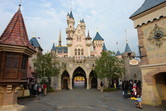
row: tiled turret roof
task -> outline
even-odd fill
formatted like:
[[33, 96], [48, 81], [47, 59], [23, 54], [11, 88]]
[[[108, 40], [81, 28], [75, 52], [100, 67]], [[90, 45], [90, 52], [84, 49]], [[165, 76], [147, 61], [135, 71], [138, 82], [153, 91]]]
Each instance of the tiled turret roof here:
[[35, 38], [37, 37], [32, 37], [30, 40], [31, 45], [35, 47], [40, 48], [43, 50], [40, 45], [37, 39]]
[[102, 51], [103, 49], [103, 51], [107, 51], [105, 44], [104, 42], [103, 47]]
[[104, 40], [97, 31], [95, 38], [93, 39], [96, 40]]
[[33, 50], [35, 50], [33, 46], [30, 43], [28, 39], [28, 37], [24, 21], [22, 14], [20, 10], [20, 6], [18, 10], [15, 14], [2, 34], [0, 38], [0, 44], [12, 45], [19, 46], [24, 46], [28, 47]]
[[145, 2], [143, 4], [135, 13], [130, 16], [130, 18], [131, 18], [144, 12], [150, 9], [163, 3], [166, 2], [166, 0], [145, 0]]
[[71, 10], [69, 16], [69, 17], [74, 19], [72, 12]]
[[115, 56], [121, 55], [120, 51], [118, 50]]
[[51, 50], [54, 51], [56, 50], [55, 46], [54, 42]]
[[128, 44], [129, 43], [126, 43], [125, 52], [131, 52], [131, 50]]

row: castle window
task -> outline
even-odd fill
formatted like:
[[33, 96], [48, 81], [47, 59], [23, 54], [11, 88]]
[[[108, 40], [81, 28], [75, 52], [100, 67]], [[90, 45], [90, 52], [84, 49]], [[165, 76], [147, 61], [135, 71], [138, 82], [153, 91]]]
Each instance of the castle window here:
[[75, 55], [77, 55], [77, 49], [75, 49]]
[[78, 49], [78, 55], [80, 55], [80, 49]]
[[84, 51], [85, 50], [81, 49], [81, 55], [84, 55]]

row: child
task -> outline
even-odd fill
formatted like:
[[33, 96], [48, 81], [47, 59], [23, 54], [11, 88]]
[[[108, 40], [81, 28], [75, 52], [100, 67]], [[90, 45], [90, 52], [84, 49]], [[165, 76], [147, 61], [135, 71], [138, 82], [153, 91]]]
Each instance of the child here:
[[142, 102], [141, 104], [142, 100], [142, 99], [140, 95], [137, 95], [137, 100], [135, 101], [139, 104], [137, 104], [137, 108], [143, 109], [142, 108]]

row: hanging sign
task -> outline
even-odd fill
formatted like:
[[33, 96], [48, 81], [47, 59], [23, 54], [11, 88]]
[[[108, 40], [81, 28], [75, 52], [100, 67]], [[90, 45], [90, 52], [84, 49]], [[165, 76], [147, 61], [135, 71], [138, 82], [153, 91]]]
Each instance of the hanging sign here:
[[132, 65], [138, 65], [139, 63], [140, 62], [136, 59], [133, 59], [129, 61], [129, 64]]

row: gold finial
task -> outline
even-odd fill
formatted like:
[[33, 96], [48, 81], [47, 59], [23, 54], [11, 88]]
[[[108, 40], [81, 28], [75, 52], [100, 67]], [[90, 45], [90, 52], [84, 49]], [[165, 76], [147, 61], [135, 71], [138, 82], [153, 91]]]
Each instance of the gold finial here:
[[18, 12], [19, 10], [20, 12], [22, 0], [20, 0]]
[[98, 26], [96, 29], [97, 32], [99, 32]]

